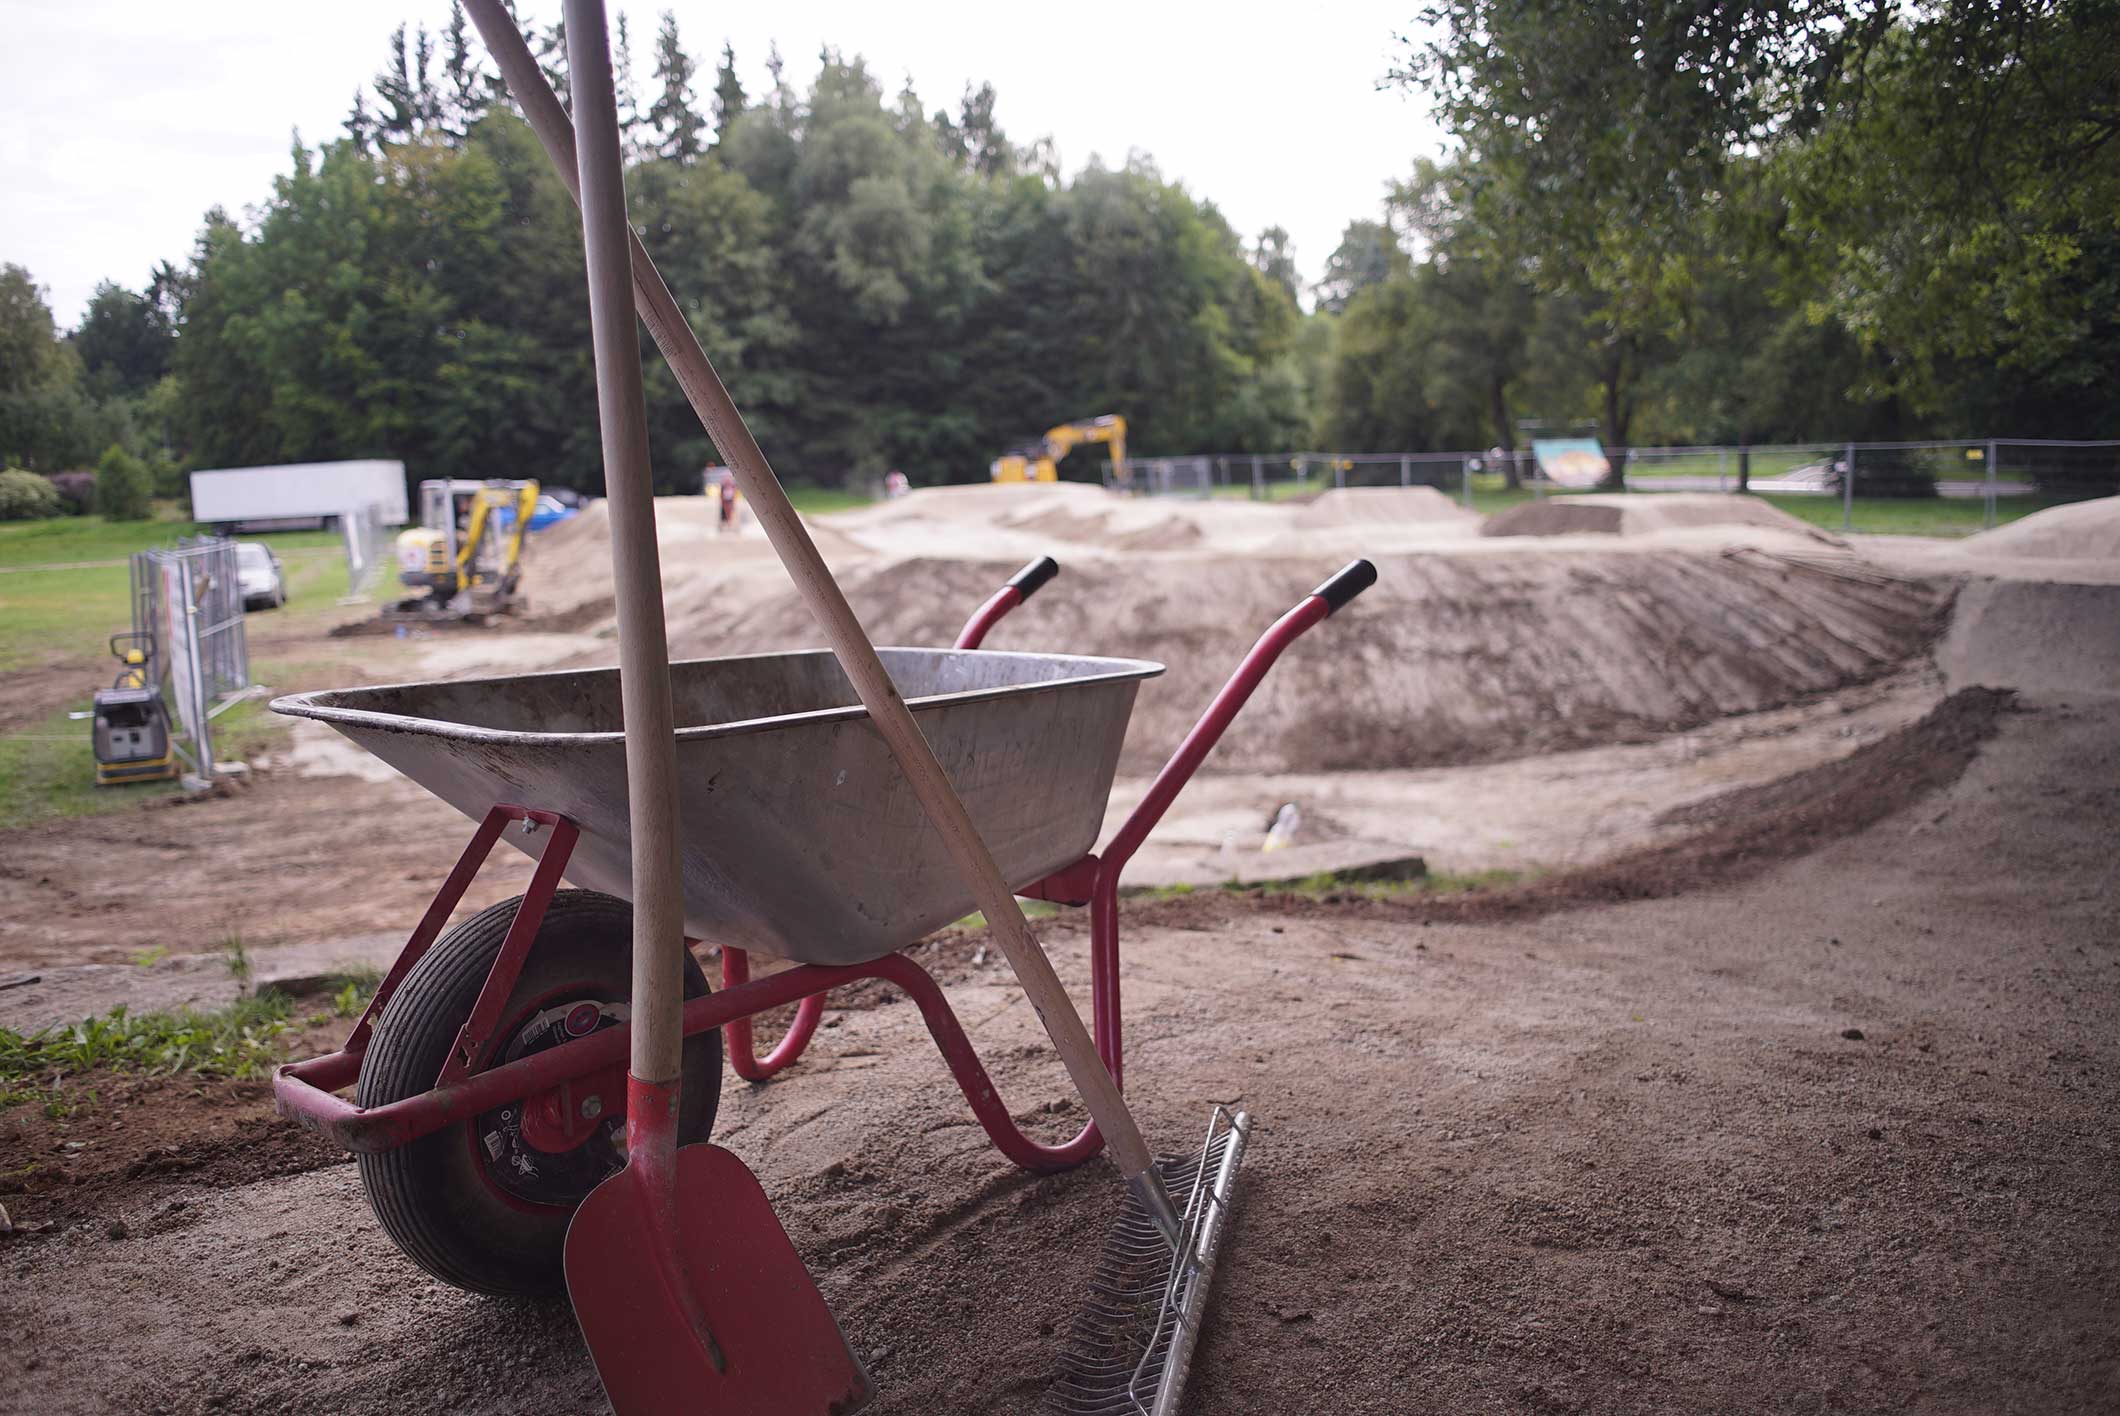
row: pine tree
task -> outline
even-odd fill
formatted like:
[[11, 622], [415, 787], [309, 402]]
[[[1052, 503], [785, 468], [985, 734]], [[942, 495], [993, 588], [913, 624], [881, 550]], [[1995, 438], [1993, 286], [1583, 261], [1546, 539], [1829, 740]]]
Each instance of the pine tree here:
[[565, 23], [563, 19], [550, 26], [536, 41], [534, 50], [541, 71], [564, 107], [571, 111], [571, 93], [568, 79]]
[[658, 137], [658, 151], [662, 156], [689, 164], [703, 152], [702, 135], [706, 123], [695, 108], [691, 85], [696, 66], [682, 48], [674, 13], [667, 10], [662, 15], [657, 40], [655, 78], [661, 88], [648, 116]]
[[717, 70], [712, 102], [717, 143], [725, 140], [732, 122], [745, 111], [747, 97], [735, 70], [735, 61], [732, 45], [725, 41], [722, 57]]
[[406, 26], [400, 22], [390, 37], [389, 60], [372, 81], [376, 96], [383, 110], [379, 119], [379, 137], [386, 140], [408, 141], [415, 133], [417, 122], [417, 97], [409, 77], [409, 61]]
[[357, 150], [365, 154], [372, 154], [378, 130], [377, 120], [368, 107], [365, 91], [356, 86], [351, 110], [343, 125], [345, 131]]
[[373, 81], [376, 95], [384, 108], [380, 121], [380, 136], [386, 140], [409, 141], [440, 124], [442, 99], [431, 72], [434, 41], [422, 25], [409, 45], [406, 26], [401, 23], [391, 34], [389, 60]]
[[460, 140], [483, 114], [489, 102], [487, 82], [470, 44], [466, 17], [460, 0], [452, 0], [451, 17], [446, 31], [444, 68], [447, 84], [445, 95], [446, 126]]
[[626, 14], [622, 10], [617, 17], [615, 47], [613, 57], [615, 99], [623, 156], [629, 162], [638, 160], [643, 154], [643, 118], [640, 112], [631, 59], [629, 31]]

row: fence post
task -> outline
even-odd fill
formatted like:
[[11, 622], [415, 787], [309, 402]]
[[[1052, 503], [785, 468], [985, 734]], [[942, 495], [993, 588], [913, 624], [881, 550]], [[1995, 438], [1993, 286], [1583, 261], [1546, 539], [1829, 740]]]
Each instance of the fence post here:
[[1474, 459], [1468, 457], [1461, 459], [1461, 479], [1463, 504], [1468, 511], [1473, 509], [1472, 465]]
[[1252, 458], [1251, 479], [1253, 500], [1265, 500], [1265, 488], [1263, 476], [1263, 461], [1261, 455], [1254, 454]]
[[1996, 525], [1997, 469], [1998, 442], [1991, 439], [1986, 446], [1987, 462], [1985, 486], [1984, 528], [1991, 529]]
[[1410, 458], [1406, 455], [1402, 454], [1400, 458], [1400, 484], [1402, 488], [1410, 487], [1411, 483], [1410, 474]]
[[1852, 504], [1854, 496], [1856, 446], [1851, 442], [1846, 444], [1844, 449], [1843, 496], [1843, 533], [1850, 531], [1852, 527]]
[[1728, 449], [1724, 447], [1718, 447], [1718, 491], [1727, 495], [1727, 457]]
[[1346, 459], [1336, 456], [1331, 459], [1334, 475], [1334, 485], [1336, 489], [1345, 489], [1345, 481]]

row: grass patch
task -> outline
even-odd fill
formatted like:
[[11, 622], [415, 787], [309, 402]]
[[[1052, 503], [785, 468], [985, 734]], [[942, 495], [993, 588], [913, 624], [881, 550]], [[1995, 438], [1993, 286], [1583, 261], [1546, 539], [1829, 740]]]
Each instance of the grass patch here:
[[322, 984], [331, 1006], [303, 1011], [289, 995], [271, 988], [218, 1009], [132, 1014], [122, 1007], [75, 1024], [27, 1034], [0, 1027], [0, 1109], [40, 1101], [52, 1120], [95, 1105], [95, 1093], [63, 1090], [63, 1080], [97, 1071], [166, 1075], [184, 1074], [239, 1079], [261, 1078], [287, 1059], [306, 1028], [355, 1017], [365, 1008], [381, 978], [375, 970], [361, 969], [332, 974]]
[[[1856, 497], [1853, 502], [1850, 529], [1859, 534], [1890, 534], [1938, 537], [1965, 537], [1986, 529], [1984, 502], [1978, 498], [1890, 498]], [[1840, 532], [1843, 522], [1843, 503], [1838, 496], [1762, 496], [1762, 500], [1782, 511], [1828, 531]], [[2061, 503], [2039, 496], [1999, 497], [1996, 502], [1996, 525], [2002, 525]]]
[[[175, 781], [136, 783], [98, 787], [94, 781], [95, 766], [88, 722], [70, 720], [64, 708], [19, 732], [0, 734], [0, 829], [45, 821], [125, 810], [179, 791]], [[90, 706], [90, 697], [86, 687], [72, 707], [83, 710]]]
[[299, 1028], [291, 998], [271, 990], [215, 1010], [131, 1014], [122, 1006], [96, 1018], [27, 1035], [0, 1027], [0, 1085], [47, 1077], [54, 1080], [98, 1070], [243, 1078], [263, 1076], [286, 1058], [282, 1039]]
[[[166, 517], [143, 521], [111, 522], [96, 514], [23, 522], [0, 523], [0, 568], [63, 564], [75, 562], [121, 559], [139, 550], [173, 545], [179, 537], [206, 534], [211, 529], [186, 519]], [[290, 550], [337, 548], [343, 543], [339, 532], [312, 530], [265, 533], [239, 537], [270, 545], [284, 556]]]
[[1125, 888], [1121, 893], [1125, 899], [1147, 901], [1173, 899], [1213, 890], [1236, 894], [1290, 896], [1325, 901], [1342, 901], [1354, 898], [1391, 899], [1418, 896], [1445, 896], [1513, 886], [1531, 878], [1528, 873], [1507, 868], [1462, 873], [1434, 872], [1406, 880], [1383, 880], [1359, 879], [1360, 870], [1344, 872], [1323, 871], [1292, 881], [1264, 882], [1227, 882], [1210, 886], [1181, 884]]
[[789, 500], [796, 510], [805, 515], [822, 515], [869, 506], [875, 501], [866, 491], [839, 487], [824, 487], [795, 484], [785, 487]]
[[[173, 544], [177, 532], [170, 523], [125, 523], [75, 528], [72, 535], [53, 533], [41, 540], [9, 539], [5, 534], [100, 521], [96, 518], [61, 518], [54, 521], [0, 524], [0, 672], [26, 665], [81, 659], [94, 664], [88, 673], [105, 681], [118, 670], [105, 648], [110, 635], [131, 628], [130, 573], [124, 558], [137, 550]], [[282, 614], [328, 611], [345, 588], [344, 558], [332, 533], [298, 532], [265, 538], [281, 556], [293, 609], [274, 612]]]

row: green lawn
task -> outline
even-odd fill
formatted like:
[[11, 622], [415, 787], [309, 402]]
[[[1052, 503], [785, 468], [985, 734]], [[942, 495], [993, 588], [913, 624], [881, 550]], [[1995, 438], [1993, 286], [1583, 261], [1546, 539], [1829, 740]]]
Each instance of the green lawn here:
[[[118, 670], [105, 649], [109, 635], [130, 629], [130, 580], [125, 556], [137, 549], [169, 543], [192, 527], [182, 522], [108, 523], [89, 517], [0, 525], [0, 674], [65, 665], [64, 699], [44, 717], [0, 731], [0, 828], [50, 819], [123, 810], [175, 789], [172, 783], [95, 788], [88, 722], [68, 718], [68, 711], [87, 711], [95, 689], [107, 685]], [[344, 560], [336, 533], [298, 532], [261, 537], [280, 554], [289, 590], [289, 606], [261, 618], [327, 616], [346, 589]], [[264, 751], [284, 738], [286, 728], [253, 701], [231, 707], [214, 721], [218, 755], [238, 759]], [[264, 683], [282, 682], [292, 666], [258, 655], [253, 647], [253, 677]]]
[[[1969, 536], [1986, 529], [1984, 502], [1977, 498], [1880, 498], [1858, 497], [1853, 500], [1850, 530], [1856, 533], [1949, 537]], [[1843, 500], [1834, 496], [1763, 496], [1772, 506], [1824, 529], [1837, 532], [1843, 528]], [[2059, 504], [2051, 499], [2037, 496], [1998, 497], [1994, 506], [1998, 526]]]
[[[1958, 537], [1971, 535], [1985, 529], [1983, 503], [1978, 499], [1944, 498], [1857, 498], [1853, 502], [1851, 528], [1855, 533]], [[1838, 496], [1760, 496], [1763, 501], [1813, 525], [1835, 532], [1842, 530], [1843, 504]], [[1487, 516], [1534, 499], [1530, 490], [1506, 491], [1499, 477], [1474, 476], [1474, 508]], [[1997, 498], [1996, 524], [2004, 524], [2056, 504], [2050, 500], [2033, 496]]]
[[786, 488], [789, 499], [797, 511], [805, 515], [821, 515], [873, 505], [873, 499], [866, 492], [847, 488], [821, 487], [796, 484]]

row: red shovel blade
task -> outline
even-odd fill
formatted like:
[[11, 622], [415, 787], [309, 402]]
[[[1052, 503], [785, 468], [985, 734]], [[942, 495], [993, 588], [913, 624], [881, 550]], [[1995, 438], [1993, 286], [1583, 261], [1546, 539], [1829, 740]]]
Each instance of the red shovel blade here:
[[573, 1217], [566, 1237], [564, 1263], [569, 1294], [598, 1372], [617, 1416], [688, 1412], [735, 1416], [838, 1416], [865, 1406], [875, 1391], [748, 1167], [721, 1147], [698, 1143], [675, 1151], [676, 1173], [661, 1182], [642, 1156], [594, 1189]]

